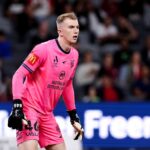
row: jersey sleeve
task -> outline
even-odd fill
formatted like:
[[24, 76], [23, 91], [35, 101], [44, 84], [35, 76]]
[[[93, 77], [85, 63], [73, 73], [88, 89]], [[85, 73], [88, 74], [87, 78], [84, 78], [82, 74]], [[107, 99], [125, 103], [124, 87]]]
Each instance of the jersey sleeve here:
[[44, 52], [41, 46], [36, 46], [28, 56], [23, 63], [18, 69], [13, 76], [12, 83], [12, 89], [13, 99], [22, 99], [22, 98], [24, 91], [24, 82], [25, 78], [36, 70], [44, 60], [45, 59], [44, 54]]
[[62, 94], [62, 96], [64, 100], [65, 105], [68, 111], [71, 110], [76, 109], [75, 102], [74, 88], [73, 87], [72, 80], [69, 80], [69, 81]]
[[72, 80], [74, 77], [76, 70], [78, 62], [78, 54], [77, 52], [76, 59], [77, 57], [74, 69], [70, 79], [67, 84], [62, 94], [63, 100], [64, 98], [65, 105], [68, 111], [71, 110], [76, 109], [75, 102], [75, 95], [73, 85], [73, 80]]
[[24, 84], [23, 84], [26, 77], [27, 76], [29, 76], [27, 75], [31, 73], [22, 66], [20, 66], [18, 70], [17, 70], [13, 76], [12, 81], [12, 89], [13, 99], [22, 99], [22, 97], [24, 90]]

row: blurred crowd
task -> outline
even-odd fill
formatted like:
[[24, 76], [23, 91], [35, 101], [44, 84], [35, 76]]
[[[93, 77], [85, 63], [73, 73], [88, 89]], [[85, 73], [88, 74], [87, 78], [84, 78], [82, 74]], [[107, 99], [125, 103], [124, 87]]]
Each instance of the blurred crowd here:
[[76, 99], [87, 103], [92, 102], [96, 103], [101, 101], [105, 102], [140, 101], [150, 101], [150, 0], [1, 0], [0, 3], [0, 101], [8, 101], [12, 99], [11, 84], [12, 75], [21, 64], [22, 62], [35, 45], [39, 43], [50, 39], [57, 38], [56, 24], [55, 22], [58, 15], [65, 12], [75, 12], [79, 20], [80, 28], [80, 35], [76, 47], [79, 51], [80, 57], [79, 64], [75, 76], [74, 83]]

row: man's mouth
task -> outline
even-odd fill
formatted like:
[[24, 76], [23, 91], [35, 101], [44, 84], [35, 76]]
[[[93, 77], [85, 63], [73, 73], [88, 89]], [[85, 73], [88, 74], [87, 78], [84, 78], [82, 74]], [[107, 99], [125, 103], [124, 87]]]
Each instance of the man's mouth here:
[[77, 40], [78, 36], [73, 36], [73, 39], [76, 40]]

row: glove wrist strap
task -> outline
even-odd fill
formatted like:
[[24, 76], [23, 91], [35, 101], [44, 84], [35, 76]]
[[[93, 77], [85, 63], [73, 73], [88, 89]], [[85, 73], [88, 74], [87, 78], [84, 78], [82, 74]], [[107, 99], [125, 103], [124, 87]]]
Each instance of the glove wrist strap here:
[[17, 99], [13, 100], [13, 108], [16, 109], [22, 109], [23, 107], [22, 101], [20, 99]]
[[79, 122], [80, 122], [79, 119], [78, 115], [77, 114], [76, 109], [68, 111], [67, 111], [69, 115], [71, 120], [71, 124], [74, 124], [74, 121]]

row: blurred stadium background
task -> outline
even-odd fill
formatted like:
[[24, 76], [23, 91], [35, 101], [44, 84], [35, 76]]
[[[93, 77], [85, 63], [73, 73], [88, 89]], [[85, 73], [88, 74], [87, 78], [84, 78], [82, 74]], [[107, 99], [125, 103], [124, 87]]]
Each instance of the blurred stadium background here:
[[[76, 143], [77, 147], [76, 150], [113, 150], [117, 149], [128, 150], [150, 150], [150, 102], [149, 104], [150, 97], [150, 0], [60, 0], [0, 0], [0, 150], [15, 150], [16, 145], [15, 140], [15, 132], [7, 128], [7, 121], [8, 115], [11, 109], [12, 96], [11, 89], [11, 82], [12, 76], [16, 70], [21, 64], [24, 59], [36, 44], [57, 37], [55, 21], [57, 16], [62, 13], [74, 11], [78, 17], [80, 26], [80, 35], [76, 47], [79, 51], [80, 55], [79, 63], [74, 81], [77, 105], [81, 119], [85, 129], [85, 138], [82, 143]], [[66, 126], [67, 116], [61, 103], [56, 113], [59, 122], [61, 121], [62, 130], [70, 133]]]

